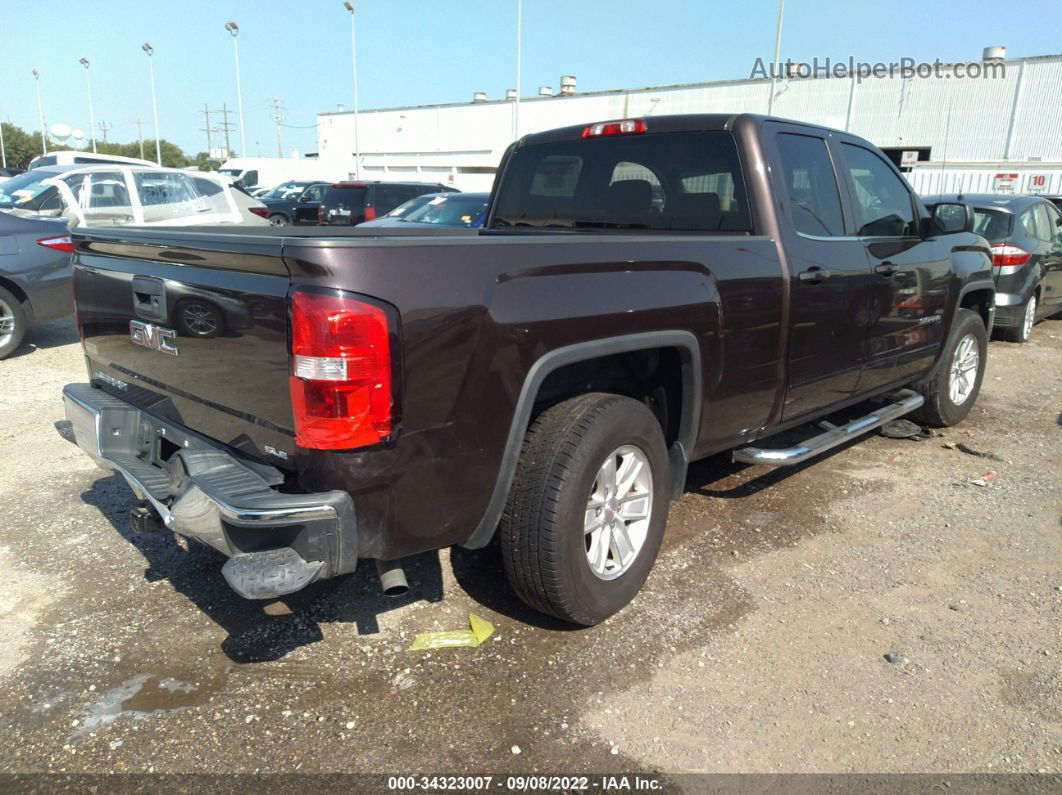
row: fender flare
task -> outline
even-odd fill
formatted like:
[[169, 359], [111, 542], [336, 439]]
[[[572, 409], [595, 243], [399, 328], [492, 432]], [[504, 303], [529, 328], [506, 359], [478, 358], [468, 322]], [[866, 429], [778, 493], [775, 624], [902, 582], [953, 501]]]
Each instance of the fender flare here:
[[[990, 279], [979, 279], [964, 283], [961, 287], [957, 296], [955, 306], [956, 310], [960, 308], [964, 297], [968, 294], [975, 291], [987, 290], [991, 292], [993, 296], [993, 302], [989, 309], [989, 315], [990, 319], [994, 317], [995, 309], [994, 297], [996, 290], [995, 283]], [[991, 322], [987, 330], [991, 335]]]
[[700, 344], [692, 332], [681, 330], [660, 330], [580, 342], [549, 351], [534, 362], [526, 376], [519, 396], [492, 494], [483, 518], [462, 546], [469, 549], [480, 549], [490, 542], [499, 523], [511, 488], [526, 431], [529, 426], [536, 396], [547, 376], [558, 368], [574, 363], [616, 354], [656, 348], [675, 348], [679, 349], [682, 372], [682, 408], [678, 438], [669, 451], [672, 493], [681, 493], [689, 460], [695, 444], [699, 428], [702, 393]]

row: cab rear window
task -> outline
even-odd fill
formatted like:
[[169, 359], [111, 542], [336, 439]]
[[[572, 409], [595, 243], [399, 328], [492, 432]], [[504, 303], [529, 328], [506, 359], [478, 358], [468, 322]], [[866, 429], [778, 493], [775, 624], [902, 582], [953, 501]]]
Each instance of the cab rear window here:
[[529, 145], [514, 152], [504, 172], [492, 228], [523, 227], [573, 229], [658, 230], [712, 232], [751, 232], [750, 216], [735, 141], [729, 132], [711, 131], [622, 136]]

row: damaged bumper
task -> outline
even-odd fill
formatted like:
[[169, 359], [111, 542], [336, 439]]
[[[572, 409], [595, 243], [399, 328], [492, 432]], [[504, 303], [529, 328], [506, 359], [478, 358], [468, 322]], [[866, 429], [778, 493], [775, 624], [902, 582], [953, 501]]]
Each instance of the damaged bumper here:
[[231, 587], [244, 598], [259, 599], [274, 598], [299, 590], [314, 581], [355, 570], [357, 562], [357, 530], [353, 502], [346, 492], [334, 491], [311, 494], [294, 494], [278, 491], [284, 476], [276, 468], [244, 458], [180, 425], [164, 420], [90, 384], [69, 384], [63, 390], [65, 408], [78, 446], [98, 463], [122, 475], [139, 498], [149, 504], [164, 526], [181, 535], [198, 539], [230, 557], [222, 571]]

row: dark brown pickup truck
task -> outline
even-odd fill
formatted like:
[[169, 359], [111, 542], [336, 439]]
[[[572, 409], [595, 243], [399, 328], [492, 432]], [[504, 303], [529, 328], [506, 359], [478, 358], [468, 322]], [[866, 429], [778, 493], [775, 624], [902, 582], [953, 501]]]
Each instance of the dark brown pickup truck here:
[[[451, 545], [481, 548], [498, 535], [509, 579], [520, 597], [542, 611], [585, 625], [600, 621], [630, 602], [648, 576], [662, 539], [670, 500], [681, 494], [688, 461], [732, 449], [737, 461], [773, 466], [797, 463], [906, 413], [934, 426], [956, 424], [970, 411], [982, 380], [994, 307], [990, 251], [961, 204], [924, 205], [876, 147], [848, 133], [777, 119], [746, 115], [691, 115], [596, 123], [525, 136], [505, 153], [483, 229], [371, 236], [355, 230], [232, 228], [82, 230], [76, 235], [75, 290], [90, 382], [65, 387], [66, 410], [80, 447], [124, 476], [141, 500], [132, 517], [140, 530], [162, 526], [215, 547], [229, 557], [222, 570], [235, 591], [248, 598], [272, 598], [354, 570], [360, 558], [376, 560], [386, 587], [402, 587], [401, 557]], [[779, 448], [769, 437], [845, 408], [859, 416], [842, 424], [823, 423], [801, 445]]]

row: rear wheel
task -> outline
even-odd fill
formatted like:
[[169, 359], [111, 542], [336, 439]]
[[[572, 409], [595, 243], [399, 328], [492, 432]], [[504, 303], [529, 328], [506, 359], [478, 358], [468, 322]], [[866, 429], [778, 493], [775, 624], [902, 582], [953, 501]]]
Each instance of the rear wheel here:
[[656, 558], [663, 535], [669, 504], [667, 451], [659, 423], [647, 406], [630, 398], [594, 392], [565, 401], [540, 415], [527, 433], [499, 533], [506, 572], [518, 596], [534, 609], [574, 623], [592, 626], [627, 605], [643, 585]]
[[282, 214], [271, 214], [268, 219], [271, 226], [287, 226], [291, 223], [288, 217]]
[[25, 312], [20, 301], [7, 290], [0, 288], [0, 359], [5, 358], [16, 350], [24, 337], [28, 323]]
[[1028, 342], [1031, 335], [1031, 331], [1034, 324], [1037, 308], [1037, 298], [1035, 293], [1029, 297], [1024, 306], [1018, 326], [1003, 328], [1003, 337], [1008, 341], [1018, 343], [1023, 343]]
[[961, 421], [968, 415], [976, 401], [984, 374], [987, 354], [987, 334], [981, 317], [972, 310], [960, 308], [956, 312], [946, 346], [936, 368], [926, 380], [914, 386], [925, 398], [923, 406], [912, 414], [912, 418], [932, 426], [943, 427], [954, 425]]

